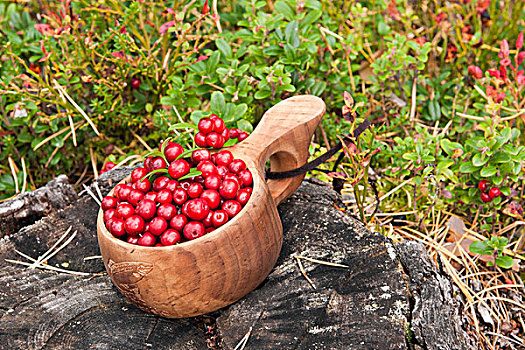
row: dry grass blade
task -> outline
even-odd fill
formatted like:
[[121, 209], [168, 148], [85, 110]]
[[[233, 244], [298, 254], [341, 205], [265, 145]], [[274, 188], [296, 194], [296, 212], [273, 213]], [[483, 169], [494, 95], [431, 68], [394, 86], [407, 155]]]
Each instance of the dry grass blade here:
[[97, 259], [102, 259], [102, 256], [98, 255], [94, 256], [84, 257], [83, 260], [85, 261]]
[[[72, 235], [59, 247], [55, 250], [53, 250], [55, 246], [54, 246], [40, 258], [36, 261], [34, 263], [31, 268], [33, 268], [40, 264], [44, 261], [46, 261], [52, 258], [53, 257], [71, 242], [76, 236], [78, 231], [74, 231]], [[67, 231], [69, 232], [71, 228], [72, 227]]]
[[298, 259], [302, 259], [315, 263], [329, 266], [345, 268], [349, 268], [349, 266], [341, 264], [324, 261], [307, 257], [301, 255], [297, 255], [294, 257]]
[[525, 345], [523, 341], [523, 340], [520, 342], [516, 340], [505, 336], [497, 333], [491, 332], [486, 332], [487, 334], [495, 336], [500, 337], [516, 344], [521, 346]]
[[131, 131], [133, 135], [148, 151], [148, 152], [152, 152], [153, 150], [139, 135], [132, 131]]
[[248, 332], [245, 335], [240, 341], [234, 349], [235, 350], [244, 350], [251, 334], [253, 327], [250, 327]]
[[[48, 142], [66, 132], [71, 129], [68, 127], [66, 127], [61, 130], [54, 133], [37, 144], [33, 149], [33, 151], [35, 151]], [[75, 128], [78, 128], [79, 125], [83, 123], [80, 121], [74, 124]]]
[[[388, 192], [384, 195], [379, 198], [379, 202], [383, 201], [386, 198], [413, 180], [414, 179], [410, 178], [394, 188]], [[365, 206], [364, 211], [368, 210], [374, 206], [376, 202], [375, 199], [373, 202], [366, 207]]]
[[101, 202], [93, 192], [84, 184], [81, 185], [83, 186], [85, 191], [96, 201], [99, 206], [101, 206]]
[[128, 161], [133, 160], [137, 160], [137, 158], [140, 162], [142, 160], [142, 156], [138, 155], [132, 155], [127, 157], [116, 165], [115, 166], [113, 169], [118, 168], [122, 166], [128, 162]]
[[300, 269], [301, 273], [306, 279], [308, 282], [313, 288], [314, 289], [316, 289], [316, 287], [312, 280], [307, 275], [303, 265], [300, 260], [296, 255], [295, 258], [297, 262]]
[[8, 161], [14, 182], [15, 186], [15, 193], [18, 194], [19, 192], [19, 186], [16, 169], [16, 165], [14, 162], [14, 161], [10, 155], [8, 158]]
[[68, 118], [70, 125], [73, 141], [74, 146], [76, 147], [77, 145], [76, 135], [75, 128], [73, 121], [73, 120], [70, 114], [68, 112]]
[[[93, 275], [91, 273], [83, 272], [76, 271], [59, 268], [52, 266], [44, 264], [42, 264], [35, 267], [42, 269], [54, 271], [68, 274], [82, 276], [89, 276]], [[15, 264], [26, 266], [30, 266], [33, 264], [29, 263], [10, 259], [5, 259], [6, 262], [9, 262]], [[31, 259], [32, 262], [35, 259]]]
[[90, 156], [91, 162], [94, 174], [95, 180], [99, 176], [97, 168], [95, 154], [94, 156], [93, 149], [90, 147], [89, 146]]
[[27, 185], [27, 171], [24, 157], [22, 157], [21, 160], [22, 169], [23, 173], [23, 182], [22, 186], [21, 193], [24, 193], [26, 189]]
[[37, 260], [35, 260], [34, 266], [30, 267], [33, 268], [40, 264], [44, 261], [47, 260], [46, 256], [55, 249], [69, 233], [72, 229], [72, 226], [69, 226], [69, 227], [63, 235], [57, 240], [53, 246], [46, 251], [43, 255], [39, 256]]
[[98, 195], [98, 199], [99, 197], [100, 201], [102, 201], [104, 197], [103, 197], [99, 187], [98, 184], [98, 182], [94, 182], [94, 184], [93, 184]]

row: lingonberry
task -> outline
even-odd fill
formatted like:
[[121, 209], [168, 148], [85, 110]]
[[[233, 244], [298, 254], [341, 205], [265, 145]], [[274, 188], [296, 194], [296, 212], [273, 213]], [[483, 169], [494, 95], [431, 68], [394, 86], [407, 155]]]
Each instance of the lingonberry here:
[[168, 225], [166, 220], [162, 217], [157, 216], [152, 219], [149, 224], [149, 229], [152, 234], [156, 236], [160, 235], [167, 229]]
[[206, 227], [205, 230], [206, 233], [208, 233], [212, 232], [216, 230], [216, 228], [212, 226], [208, 227]]
[[209, 117], [209, 119], [214, 120], [218, 118], [220, 118], [215, 114], [211, 114]]
[[495, 187], [494, 187], [490, 189], [488, 193], [491, 199], [492, 199], [501, 195], [501, 192], [499, 188]]
[[213, 131], [219, 134], [220, 134], [224, 131], [225, 127], [225, 124], [223, 120], [219, 118], [216, 118], [212, 120], [213, 126]]
[[204, 185], [205, 179], [202, 175], [199, 175], [194, 177], [190, 180], [197, 183], [198, 183], [202, 185]]
[[222, 178], [221, 179], [229, 173], [229, 168], [226, 166], [222, 165], [218, 165], [217, 168], [218, 175]]
[[245, 187], [247, 188], [242, 189], [248, 192], [250, 195], [253, 191], [253, 187]]
[[125, 224], [124, 227], [126, 232], [131, 236], [137, 236], [144, 231], [145, 225], [144, 219], [141, 216], [137, 215], [132, 215], [125, 220]]
[[248, 133], [244, 132], [240, 132], [238, 136], [238, 141], [240, 142], [246, 139], [249, 135]]
[[154, 236], [149, 232], [146, 232], [138, 239], [137, 244], [141, 246], [155, 246], [156, 242], [156, 237]]
[[131, 178], [132, 182], [137, 182], [145, 176], [147, 175], [147, 172], [145, 168], [143, 167], [138, 167], [133, 170], [131, 174]]
[[228, 216], [232, 218], [234, 217], [241, 211], [242, 207], [240, 203], [234, 200], [228, 200], [223, 203], [221, 209], [225, 211], [228, 215]]
[[134, 206], [136, 207], [139, 202], [144, 198], [144, 192], [143, 192], [139, 190], [135, 189], [131, 191], [128, 197], [128, 201]]
[[117, 215], [119, 218], [126, 219], [131, 216], [135, 213], [135, 209], [134, 208], [130, 203], [126, 202], [122, 202], [118, 204], [116, 209]]
[[188, 188], [187, 192], [189, 197], [193, 199], [199, 197], [203, 191], [203, 187], [201, 184], [197, 183], [192, 183]]
[[109, 220], [116, 217], [116, 209], [108, 209], [104, 211], [103, 218], [104, 222], [107, 224]]
[[223, 137], [225, 141], [225, 142], [230, 139], [230, 130], [227, 128], [226, 128], [220, 133]]
[[224, 166], [228, 166], [234, 159], [234, 157], [232, 153], [228, 150], [222, 150], [216, 154], [215, 157], [215, 162], [218, 166], [222, 165]]
[[219, 192], [215, 190], [208, 189], [203, 191], [200, 197], [202, 199], [206, 200], [206, 201], [211, 209], [215, 209], [219, 206], [220, 202], [220, 197]]
[[207, 118], [204, 118], [199, 121], [198, 126], [199, 131], [205, 134], [207, 134], [213, 131], [213, 123], [211, 119]]
[[193, 150], [191, 158], [194, 163], [197, 164], [202, 161], [206, 160], [210, 160], [211, 156], [211, 154], [209, 150], [205, 149], [198, 149], [194, 151]]
[[157, 215], [169, 221], [177, 214], [177, 208], [173, 205], [169, 203], [165, 203], [160, 205], [157, 210]]
[[141, 84], [141, 80], [137, 78], [132, 78], [131, 81], [131, 85], [132, 89], [136, 90], [139, 89], [139, 88]]
[[154, 157], [151, 163], [151, 168], [152, 172], [154, 170], [163, 169], [166, 167], [166, 163], [164, 159], [160, 157]]
[[161, 176], [156, 179], [153, 182], [152, 186], [154, 191], [158, 191], [157, 192], [165, 188], [170, 180], [167, 176]]
[[173, 193], [173, 200], [176, 204], [181, 205], [185, 203], [188, 199], [188, 195], [186, 190], [182, 188], [177, 188]]
[[202, 236], [206, 233], [205, 228], [205, 227], [202, 222], [196, 221], [192, 221], [187, 223], [184, 227], [183, 232], [184, 237], [188, 240], [192, 240]]
[[218, 210], [213, 213], [212, 222], [213, 226], [215, 227], [219, 227], [225, 224], [229, 219], [227, 212], [223, 210]]
[[231, 180], [236, 181], [239, 185], [239, 186], [241, 185], [241, 181], [240, 180], [236, 175], [229, 173], [224, 176], [223, 181], [227, 180]]
[[161, 189], [157, 194], [156, 202], [163, 204], [171, 202], [173, 198], [172, 196], [172, 192], [166, 189]]
[[132, 244], [137, 245], [138, 243], [138, 241], [140, 237], [136, 236], [128, 236], [126, 240], [126, 242]]
[[478, 184], [478, 187], [481, 192], [485, 192], [488, 188], [489, 184], [489, 181], [485, 180], [481, 180]]
[[168, 246], [173, 245], [179, 242], [181, 238], [180, 233], [177, 231], [173, 229], [168, 229], [160, 236], [160, 241], [163, 246]]
[[170, 180], [167, 184], [165, 188], [166, 189], [172, 192], [174, 192], [177, 188], [179, 185], [179, 183], [175, 180]]
[[229, 164], [229, 168], [232, 173], [237, 174], [242, 170], [246, 169], [246, 164], [243, 160], [239, 159], [235, 159]]
[[111, 170], [112, 169], [116, 166], [116, 164], [110, 161], [108, 162], [104, 165], [104, 170], [107, 171]]
[[241, 189], [238, 193], [236, 199], [239, 203], [243, 206], [247, 203], [251, 195], [246, 189]]
[[239, 129], [231, 129], [230, 132], [230, 137], [231, 139], [235, 139], [238, 138], [239, 134]]
[[481, 192], [480, 197], [483, 202], [488, 202], [492, 201], [492, 198], [486, 193], [482, 193]]
[[154, 202], [156, 201], [157, 193], [157, 192], [152, 191], [145, 193], [144, 199], [146, 199], [150, 200]]
[[186, 160], [182, 159], [179, 159], [174, 161], [169, 165], [168, 170], [170, 176], [175, 179], [179, 179], [181, 177], [189, 173], [190, 169], [190, 165], [189, 164]]
[[194, 138], [195, 144], [199, 147], [208, 147], [206, 140], [206, 134], [200, 132], [196, 134]]
[[117, 198], [121, 201], [125, 201], [127, 200], [130, 193], [131, 193], [132, 189], [130, 186], [126, 185], [123, 185], [119, 190], [117, 194]]
[[107, 196], [102, 199], [101, 206], [103, 210], [107, 210], [112, 208], [116, 208], [118, 202], [116, 198], [111, 196]]
[[225, 179], [221, 184], [219, 188], [219, 190], [220, 196], [224, 199], [234, 199], [237, 195], [238, 190], [239, 192], [239, 183], [233, 180]]
[[218, 133], [214, 132], [212, 132], [206, 135], [206, 144], [208, 147], [217, 148], [215, 149], [221, 148], [224, 143], [223, 141], [222, 143], [220, 142], [224, 140], [223, 136]]
[[189, 218], [193, 220], [203, 220], [208, 214], [210, 209], [208, 204], [206, 200], [199, 198], [197, 199], [193, 199], [188, 201], [183, 205], [182, 209], [182, 213]]
[[187, 191], [188, 187], [194, 182], [188, 179], [185, 180], [181, 181], [179, 184], [180, 187]]
[[156, 214], [156, 210], [157, 210], [155, 202], [149, 199], [144, 198], [139, 204], [138, 204], [135, 212], [146, 220], [151, 220]]
[[165, 155], [168, 162], [172, 162], [184, 152], [184, 150], [180, 144], [176, 143], [171, 143], [165, 148], [164, 152], [164, 156]]
[[122, 187], [126, 187], [128, 185], [124, 184], [119, 184], [116, 186], [115, 187], [113, 191], [113, 196], [117, 198], [117, 199], [119, 198], [119, 194], [120, 190]]
[[253, 182], [253, 178], [252, 174], [249, 169], [245, 169], [238, 172], [238, 177], [240, 181], [241, 185], [241, 187], [244, 187], [251, 186]]
[[145, 193], [151, 190], [151, 183], [149, 179], [147, 177], [146, 179], [134, 183], [135, 187], [135, 189], [139, 190]]
[[108, 227], [111, 233], [116, 237], [120, 237], [126, 234], [125, 227], [124, 229], [125, 224], [125, 220], [118, 218], [112, 218], [109, 223], [109, 227]]
[[207, 177], [211, 175], [219, 173], [217, 171], [217, 170], [216, 166], [210, 161], [203, 161], [199, 163], [197, 167], [197, 170], [202, 172], [202, 176], [206, 178]]
[[188, 220], [186, 216], [182, 214], [176, 214], [170, 221], [170, 227], [180, 232], [182, 232], [184, 227], [188, 222]]
[[209, 227], [213, 225], [212, 224], [213, 211], [209, 211], [208, 215], [202, 221], [205, 227]]
[[204, 185], [207, 189], [218, 189], [221, 183], [221, 179], [219, 175], [212, 174], [205, 178]]

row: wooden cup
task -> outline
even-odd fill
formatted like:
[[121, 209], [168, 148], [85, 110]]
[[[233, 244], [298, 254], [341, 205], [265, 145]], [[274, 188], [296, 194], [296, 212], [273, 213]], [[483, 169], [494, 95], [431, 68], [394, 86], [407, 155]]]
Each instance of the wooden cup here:
[[[285, 179], [264, 181], [264, 168], [269, 158], [272, 171], [291, 170], [306, 163], [309, 153], [308, 149], [312, 137], [325, 111], [325, 103], [314, 95], [292, 97], [279, 103], [267, 111], [255, 130], [248, 138], [229, 149], [236, 158], [243, 159], [252, 173], [254, 181], [252, 196], [240, 213], [224, 226], [195, 240], [167, 247], [144, 247], [127, 243], [116, 238], [107, 230], [103, 221], [103, 210], [99, 211], [97, 223], [98, 239], [103, 261], [111, 278], [119, 290], [132, 302], [143, 310], [166, 317], [180, 318], [194, 316], [217, 310], [238, 300], [254, 289], [266, 278], [278, 258], [282, 244], [282, 226], [276, 206], [294, 192], [303, 180], [304, 175]], [[122, 181], [129, 182], [129, 177]]]

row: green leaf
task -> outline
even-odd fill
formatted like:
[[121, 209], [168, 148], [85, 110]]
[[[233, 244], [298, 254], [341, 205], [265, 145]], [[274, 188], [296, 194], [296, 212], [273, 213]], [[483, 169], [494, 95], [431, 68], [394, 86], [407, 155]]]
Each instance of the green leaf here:
[[251, 123], [246, 120], [242, 119], [237, 122], [237, 127], [242, 130], [247, 132], [250, 133], [253, 131], [253, 127]]
[[200, 171], [189, 171], [191, 172], [183, 176], [176, 180], [179, 181], [190, 178], [197, 176], [202, 175], [202, 172]]
[[493, 253], [493, 248], [489, 247], [485, 242], [479, 241], [476, 241], [472, 242], [469, 248], [471, 252], [475, 254], [486, 255], [492, 255]]
[[176, 159], [176, 160], [184, 158], [189, 154], [196, 150], [201, 149], [203, 148], [200, 147], [195, 147], [197, 148], [190, 149], [185, 151], [179, 155]]
[[504, 152], [500, 151], [498, 151], [490, 158], [490, 162], [493, 163], [506, 163], [511, 161], [512, 159], [510, 155]]
[[216, 51], [206, 60], [206, 69], [209, 74], [210, 74], [214, 73], [217, 65], [218, 65], [220, 58], [220, 52]]
[[463, 150], [463, 146], [460, 144], [456, 142], [451, 142], [450, 140], [446, 139], [442, 139], [440, 142], [441, 148], [450, 156], [454, 154], [454, 150], [456, 149], [460, 149]]
[[489, 165], [481, 169], [480, 175], [483, 177], [490, 177], [496, 174], [497, 172], [497, 168]]
[[391, 33], [391, 29], [384, 21], [380, 21], [378, 24], [378, 32], [381, 36], [385, 36]]
[[287, 20], [292, 21], [294, 18], [294, 12], [290, 5], [289, 5], [284, 1], [277, 1], [274, 5], [275, 10], [279, 13], [283, 15]]
[[243, 103], [236, 106], [233, 109], [229, 116], [232, 118], [232, 121], [236, 121], [244, 115], [248, 109], [248, 108], [247, 104]]
[[216, 114], [220, 116], [223, 116], [225, 112], [226, 105], [224, 96], [221, 91], [216, 91], [212, 93], [211, 98], [210, 107], [211, 105], [211, 111]]
[[514, 259], [509, 256], [504, 255], [506, 256], [501, 256], [496, 258], [495, 261], [497, 265], [503, 268], [509, 269], [509, 268], [513, 267], [514, 263]]
[[314, 22], [320, 18], [322, 14], [322, 11], [320, 10], [314, 10], [312, 11], [311, 11], [301, 20], [299, 24], [301, 28], [302, 28]]
[[471, 162], [467, 161], [468, 162], [462, 162], [459, 168], [459, 171], [463, 173], [472, 173], [478, 170], [479, 168], [474, 166]]
[[168, 169], [164, 168], [162, 169], [157, 169], [152, 171], [147, 174], [142, 178], [139, 180], [142, 181], [147, 178], [150, 177], [155, 174], [162, 173], [168, 173]]
[[487, 159], [483, 159], [484, 157], [480, 154], [482, 153], [478, 153], [476, 154], [475, 154], [472, 160], [473, 165], [479, 167], [485, 165]]
[[198, 130], [198, 128], [195, 124], [189, 123], [178, 123], [170, 126], [168, 130], [171, 131], [177, 130], [178, 129], [182, 129], [191, 128], [195, 130]]
[[220, 52], [222, 57], [223, 57], [226, 59], [231, 59], [232, 57], [232, 53], [230, 45], [223, 39], [220, 39], [216, 40], [216, 45]]
[[441, 108], [439, 103], [436, 98], [435, 100], [431, 100], [428, 107], [430, 116], [431, 117], [431, 121], [436, 121], [440, 120], [441, 116]]
[[271, 94], [271, 90], [267, 89], [263, 89], [265, 90], [260, 90], [255, 93], [255, 99], [264, 99], [270, 96]]
[[269, 56], [274, 56], [281, 55], [283, 51], [283, 50], [280, 46], [276, 45], [271, 45], [263, 49], [263, 54]]
[[322, 81], [319, 81], [315, 83], [310, 92], [314, 95], [316, 96], [320, 96], [324, 91], [325, 90], [327, 85], [326, 82]]

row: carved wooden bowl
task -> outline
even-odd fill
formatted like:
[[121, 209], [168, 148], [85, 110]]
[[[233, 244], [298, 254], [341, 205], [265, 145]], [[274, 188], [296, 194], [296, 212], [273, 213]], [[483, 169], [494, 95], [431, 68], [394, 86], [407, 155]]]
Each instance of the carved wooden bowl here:
[[98, 239], [103, 261], [111, 278], [119, 290], [133, 303], [146, 311], [166, 317], [182, 318], [203, 314], [222, 308], [240, 299], [258, 286], [267, 276], [273, 267], [279, 255], [282, 243], [282, 226], [276, 206], [295, 191], [305, 175], [279, 180], [264, 181], [264, 168], [269, 158], [272, 171], [291, 170], [306, 163], [311, 138], [325, 110], [325, 102], [314, 96], [296, 96], [283, 101], [268, 110], [253, 133], [245, 140], [229, 148], [235, 157], [244, 160], [254, 179], [252, 196], [241, 212], [224, 226], [195, 240], [168, 247], [144, 247], [127, 243], [116, 238], [107, 230], [103, 221], [103, 211], [99, 211], [97, 223]]

